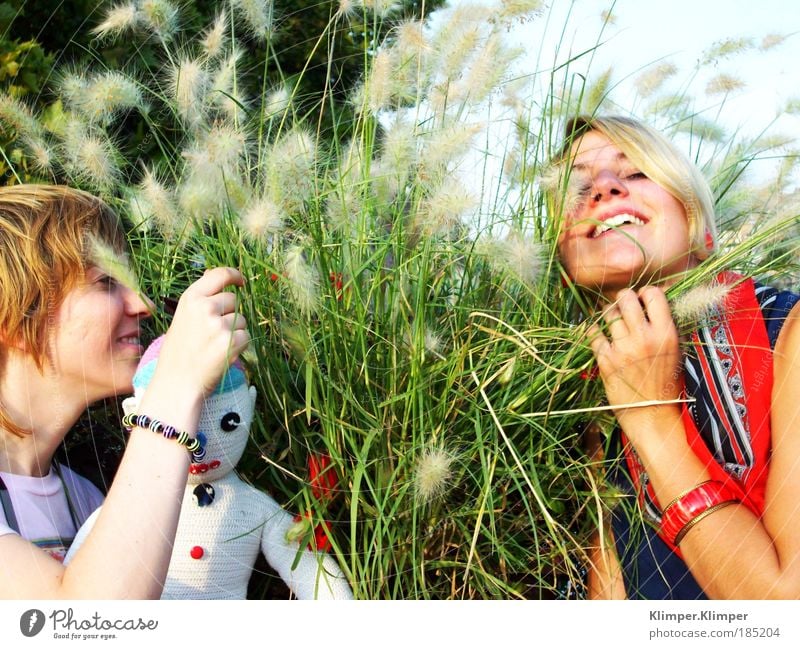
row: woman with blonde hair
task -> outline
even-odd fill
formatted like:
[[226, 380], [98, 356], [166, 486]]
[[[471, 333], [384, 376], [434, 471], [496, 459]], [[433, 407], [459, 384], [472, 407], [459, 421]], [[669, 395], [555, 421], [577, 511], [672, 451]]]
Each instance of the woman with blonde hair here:
[[227, 288], [244, 284], [240, 272], [229, 267], [209, 270], [183, 293], [165, 340], [158, 368], [138, 414], [148, 417], [150, 430], [135, 426], [95, 527], [67, 568], [61, 562], [72, 537], [85, 518], [101, 503], [101, 493], [87, 481], [53, 460], [54, 453], [86, 407], [100, 399], [131, 392], [131, 381], [142, 351], [139, 322], [150, 314], [152, 303], [102, 269], [93, 256], [95, 240], [125, 255], [125, 235], [116, 216], [100, 199], [65, 186], [21, 186], [0, 188], [0, 505], [0, 598], [158, 598], [168, 567], [191, 455], [203, 452], [195, 433], [201, 405], [229, 365], [250, 341], [244, 318], [236, 312], [236, 297]]
[[592, 561], [589, 584], [592, 597], [660, 598], [800, 598], [800, 473], [795, 466], [800, 453], [800, 313], [797, 295], [767, 287], [728, 271], [714, 279], [726, 296], [682, 342], [664, 291], [714, 252], [716, 237], [712, 196], [700, 172], [662, 135], [638, 121], [622, 117], [583, 117], [569, 123], [565, 145], [556, 160], [571, 189], [550, 197], [553, 212], [560, 215], [559, 254], [566, 272], [575, 284], [595, 296], [602, 325], [590, 328], [590, 343], [610, 406], [619, 424], [609, 446], [607, 477], [621, 489], [623, 503], [612, 509], [610, 530], [600, 539]]

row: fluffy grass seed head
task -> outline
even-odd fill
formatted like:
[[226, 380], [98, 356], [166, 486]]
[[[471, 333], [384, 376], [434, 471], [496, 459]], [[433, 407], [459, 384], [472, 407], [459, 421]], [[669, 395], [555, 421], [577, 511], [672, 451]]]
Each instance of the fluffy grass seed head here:
[[236, 80], [236, 76], [239, 64], [244, 55], [242, 50], [235, 48], [228, 57], [223, 60], [214, 74], [210, 85], [212, 102], [224, 112], [230, 119], [234, 120], [239, 117], [243, 109], [244, 101], [242, 97], [238, 96], [238, 90]]
[[355, 16], [358, 11], [363, 8], [363, 2], [360, 0], [339, 0], [338, 7], [334, 17], [348, 19]]
[[253, 36], [258, 39], [267, 40], [271, 34], [273, 22], [273, 6], [271, 0], [234, 0], [234, 6], [241, 15]]
[[186, 163], [178, 193], [178, 201], [182, 210], [196, 220], [204, 220], [218, 215], [222, 206], [231, 204], [235, 208], [247, 199], [242, 190], [243, 184], [240, 178], [240, 163], [246, 148], [246, 138], [242, 131], [226, 123], [217, 123], [210, 131], [197, 139], [188, 150], [183, 153]]
[[0, 121], [13, 129], [18, 136], [35, 136], [41, 133], [42, 129], [30, 108], [25, 103], [14, 97], [5, 93], [0, 93]]
[[262, 196], [251, 202], [241, 214], [240, 218], [242, 226], [246, 235], [256, 241], [264, 241], [270, 236], [279, 233], [284, 227], [282, 211], [278, 205], [268, 197]]
[[617, 18], [615, 13], [611, 10], [603, 10], [600, 14], [600, 19], [603, 24], [614, 25], [617, 23]]
[[422, 201], [416, 213], [416, 221], [415, 226], [424, 234], [429, 236], [446, 235], [452, 232], [455, 228], [463, 223], [463, 218], [467, 212], [476, 207], [478, 201], [467, 189], [463, 183], [448, 175], [442, 184], [432, 191], [430, 195]]
[[502, 37], [497, 33], [493, 33], [476, 52], [467, 73], [451, 92], [451, 99], [467, 102], [473, 105], [481, 103], [495, 90], [499, 88], [503, 79], [506, 75], [511, 64], [520, 54], [522, 50], [513, 50], [504, 46]]
[[394, 72], [395, 62], [395, 50], [391, 48], [383, 48], [373, 58], [372, 65], [365, 84], [365, 107], [374, 114], [389, 106], [395, 94], [394, 90], [396, 85]]
[[86, 75], [76, 69], [65, 68], [65, 69], [57, 73], [57, 78], [55, 83], [57, 94], [62, 101], [68, 108], [78, 110], [83, 99], [83, 95], [88, 82]]
[[224, 8], [223, 8], [212, 23], [204, 33], [202, 38], [200, 44], [204, 53], [207, 58], [212, 59], [219, 57], [224, 52], [227, 41], [227, 14]]
[[199, 125], [204, 119], [204, 106], [209, 85], [209, 75], [203, 62], [195, 59], [182, 59], [175, 65], [168, 66], [168, 87], [178, 115], [184, 122], [193, 127]]
[[666, 115], [668, 116], [675, 115], [682, 115], [688, 113], [691, 102], [691, 98], [684, 94], [669, 94], [656, 97], [648, 103], [645, 109], [644, 114], [648, 116], [662, 118]]
[[62, 142], [65, 156], [65, 167], [71, 177], [81, 185], [86, 184], [98, 189], [107, 189], [119, 178], [119, 169], [116, 162], [116, 152], [114, 146], [105, 134], [94, 132], [84, 127], [80, 120], [70, 120], [65, 130], [65, 135]]
[[721, 307], [725, 298], [732, 288], [730, 285], [715, 282], [695, 287], [672, 300], [672, 313], [679, 326], [688, 327], [696, 326], [708, 318], [710, 314]]
[[419, 161], [421, 166], [430, 171], [446, 166], [467, 153], [476, 134], [484, 128], [478, 124], [467, 124], [456, 122], [428, 134], [425, 138]]
[[544, 266], [545, 252], [542, 244], [518, 232], [514, 232], [508, 236], [503, 247], [503, 254], [499, 261], [512, 274], [520, 281], [530, 287], [534, 287], [540, 280]]
[[245, 151], [247, 142], [244, 132], [236, 127], [223, 123], [217, 123], [185, 154], [191, 165], [191, 172], [200, 176], [206, 176], [209, 180], [218, 178], [220, 174], [232, 174], [237, 170], [239, 162]]
[[745, 83], [740, 79], [728, 74], [721, 73], [710, 79], [706, 87], [706, 93], [710, 95], [722, 95], [737, 91], [745, 87]]
[[404, 20], [394, 27], [393, 31], [395, 35], [395, 44], [403, 59], [407, 57], [431, 51], [431, 47], [425, 32], [425, 23], [421, 20]]
[[499, 14], [499, 18], [504, 19], [508, 19], [521, 18], [530, 19], [541, 13], [543, 6], [543, 0], [501, 0], [501, 4]]
[[703, 56], [701, 60], [701, 64], [710, 64], [723, 59], [729, 58], [752, 48], [754, 44], [752, 39], [748, 37], [730, 37], [716, 42], [703, 52]]
[[303, 212], [306, 201], [311, 199], [315, 189], [316, 171], [316, 156], [317, 152], [315, 140], [307, 130], [299, 128], [286, 133], [274, 143], [267, 164], [267, 181], [273, 195], [288, 213]]
[[264, 98], [263, 107], [264, 115], [267, 119], [282, 116], [291, 105], [291, 91], [285, 86], [279, 86], [269, 91]]
[[725, 141], [726, 135], [725, 129], [717, 122], [710, 119], [706, 119], [696, 115], [692, 115], [686, 119], [681, 120], [674, 125], [674, 131], [687, 134], [694, 139], [709, 141], [707, 142], [721, 143]]
[[136, 108], [142, 106], [142, 96], [138, 85], [130, 78], [118, 72], [110, 71], [95, 76], [87, 80], [81, 90], [79, 99], [73, 103], [77, 110], [88, 118], [89, 122], [107, 123], [119, 112]]
[[643, 97], [649, 97], [659, 90], [666, 81], [677, 73], [677, 68], [673, 63], [663, 62], [645, 71], [636, 78], [634, 84], [639, 95]]
[[453, 454], [442, 448], [426, 448], [418, 457], [414, 470], [415, 499], [421, 504], [427, 504], [439, 499], [444, 495], [451, 485], [454, 460]]
[[416, 345], [416, 340], [413, 334], [415, 327], [413, 322], [411, 328], [406, 332], [405, 341], [411, 352], [417, 355], [422, 362], [436, 358], [443, 359], [441, 352], [443, 345], [442, 339], [440, 335], [432, 329], [426, 326], [422, 333], [421, 345]]
[[418, 141], [414, 125], [400, 121], [396, 121], [385, 129], [381, 147], [381, 159], [393, 166], [398, 170], [407, 170], [416, 163], [417, 155], [417, 145]]
[[586, 171], [578, 169], [571, 169], [563, 165], [548, 164], [542, 168], [537, 176], [537, 181], [541, 191], [552, 197], [557, 215], [569, 214], [576, 210], [585, 198], [585, 188], [590, 185], [590, 178]]
[[768, 51], [780, 45], [787, 39], [789, 35], [785, 34], [775, 33], [771, 33], [764, 36], [761, 42], [760, 46], [760, 50], [764, 51]]
[[460, 77], [469, 59], [477, 49], [481, 41], [481, 25], [472, 23], [464, 26], [454, 33], [438, 38], [435, 47], [441, 54], [438, 69], [441, 76], [446, 80], [456, 79]]
[[128, 2], [112, 6], [106, 13], [103, 21], [90, 32], [102, 40], [112, 40], [126, 31], [135, 29], [140, 19], [140, 15], [134, 2]]
[[398, 0], [361, 0], [361, 4], [364, 8], [382, 18], [386, 17], [393, 13], [402, 9], [403, 3]]
[[504, 239], [491, 238], [479, 240], [476, 250], [496, 272], [507, 273], [515, 279], [528, 287], [533, 288], [538, 284], [542, 274], [546, 252], [542, 244], [518, 232], [512, 232]]
[[136, 293], [141, 294], [138, 279], [131, 267], [127, 255], [122, 254], [97, 236], [90, 235], [90, 259], [92, 264], [123, 286]]
[[357, 238], [357, 229], [359, 217], [363, 210], [365, 201], [352, 183], [348, 183], [330, 194], [326, 203], [325, 214], [325, 222], [333, 229], [351, 235], [353, 239]]
[[146, 169], [135, 195], [136, 213], [140, 220], [140, 224], [147, 226], [151, 222], [156, 224], [157, 229], [167, 238], [171, 240], [181, 236], [185, 232], [186, 222], [178, 210], [174, 192], [161, 181], [152, 170]]
[[142, 24], [163, 42], [168, 42], [174, 35], [178, 28], [179, 13], [177, 7], [172, 3], [167, 0], [140, 0], [139, 7], [139, 15]]
[[34, 136], [24, 136], [22, 139], [23, 144], [34, 169], [38, 171], [47, 172], [52, 170], [55, 157], [55, 153], [48, 143], [44, 139]]
[[302, 314], [307, 316], [316, 312], [319, 306], [320, 284], [318, 273], [315, 268], [308, 263], [301, 245], [293, 245], [285, 252], [284, 267], [285, 275], [292, 299]]

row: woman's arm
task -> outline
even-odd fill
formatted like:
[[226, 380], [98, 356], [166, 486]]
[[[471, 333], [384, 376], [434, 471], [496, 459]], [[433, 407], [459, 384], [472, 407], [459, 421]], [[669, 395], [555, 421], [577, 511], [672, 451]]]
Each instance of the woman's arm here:
[[[710, 597], [748, 599], [779, 598], [800, 598], [800, 508], [797, 496], [800, 491], [800, 473], [796, 466], [800, 453], [800, 336], [800, 308], [795, 307], [785, 323], [775, 349], [772, 409], [772, 450], [764, 515], [759, 519], [744, 505], [732, 505], [712, 513], [690, 529], [680, 546], [687, 565], [698, 583]], [[648, 287], [637, 296], [633, 291], [622, 291], [617, 305], [608, 310], [609, 339], [596, 330], [592, 344], [611, 406], [643, 401], [676, 399], [679, 395], [679, 360], [678, 339], [666, 299], [660, 289]], [[659, 405], [640, 408], [621, 408], [617, 411], [619, 423], [634, 446], [649, 475], [659, 501], [666, 504], [687, 490], [710, 478], [704, 466], [689, 448], [678, 405]], [[640, 306], [639, 297], [645, 302], [645, 310]]]
[[[185, 448], [149, 431], [136, 428], [132, 432], [124, 456], [95, 526], [67, 568], [30, 543], [15, 535], [0, 536], [0, 596], [7, 598], [156, 598], [160, 596], [170, 559], [183, 491], [187, 480], [189, 459]], [[221, 268], [209, 271], [189, 288], [182, 297], [164, 344], [153, 380], [140, 405], [141, 412], [194, 434], [203, 398], [215, 386], [230, 363], [246, 346], [249, 340], [243, 318], [235, 312], [235, 296], [223, 289], [243, 282], [242, 276], [234, 269]]]
[[621, 566], [615, 550], [613, 532], [609, 527], [603, 535], [598, 529], [593, 538], [589, 554], [588, 593], [588, 599], [607, 599], [622, 600], [627, 598]]

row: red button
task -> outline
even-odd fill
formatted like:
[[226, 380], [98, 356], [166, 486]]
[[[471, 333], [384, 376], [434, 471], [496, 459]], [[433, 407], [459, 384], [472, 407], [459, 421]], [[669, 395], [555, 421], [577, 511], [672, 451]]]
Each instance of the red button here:
[[204, 549], [200, 546], [194, 546], [190, 551], [190, 555], [193, 559], [200, 560], [204, 555]]

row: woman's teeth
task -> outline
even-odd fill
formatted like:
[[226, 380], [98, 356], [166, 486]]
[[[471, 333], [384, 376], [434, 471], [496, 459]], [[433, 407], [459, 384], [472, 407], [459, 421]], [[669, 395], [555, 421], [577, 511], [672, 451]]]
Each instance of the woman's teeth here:
[[595, 229], [592, 235], [593, 239], [612, 229], [628, 224], [642, 225], [646, 224], [643, 220], [631, 214], [624, 213], [613, 216], [599, 224]]

